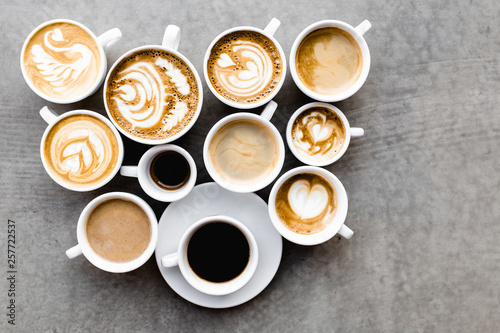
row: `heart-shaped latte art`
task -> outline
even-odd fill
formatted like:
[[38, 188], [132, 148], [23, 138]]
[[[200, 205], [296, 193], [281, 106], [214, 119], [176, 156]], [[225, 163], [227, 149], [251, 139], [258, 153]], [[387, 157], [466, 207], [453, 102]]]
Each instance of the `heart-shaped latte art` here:
[[61, 30], [56, 28], [52, 31], [51, 38], [55, 41], [62, 41], [64, 40], [63, 35]]
[[225, 53], [222, 53], [217, 61], [217, 64], [221, 67], [226, 68], [231, 66], [235, 66], [235, 64], [230, 57], [230, 56]]
[[315, 184], [311, 188], [311, 184], [306, 180], [301, 179], [293, 183], [290, 188], [288, 194], [288, 200], [291, 208], [301, 219], [308, 219], [317, 217], [327, 208], [329, 196], [325, 187], [319, 184]]

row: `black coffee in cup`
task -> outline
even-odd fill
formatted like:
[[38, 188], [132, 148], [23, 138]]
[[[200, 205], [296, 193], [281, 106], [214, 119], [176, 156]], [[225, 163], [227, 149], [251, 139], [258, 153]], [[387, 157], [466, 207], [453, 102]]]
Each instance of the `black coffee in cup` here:
[[202, 226], [194, 232], [189, 241], [187, 248], [187, 260], [194, 273], [199, 277], [210, 282], [219, 283], [227, 282], [239, 276], [245, 269], [249, 261], [250, 255], [250, 248], [249, 243], [244, 234], [236, 227], [228, 223], [222, 222], [213, 222]]
[[188, 182], [191, 173], [189, 164], [185, 157], [176, 151], [166, 151], [155, 156], [151, 163], [150, 170], [151, 178], [156, 185], [165, 190], [176, 190], [181, 188]]

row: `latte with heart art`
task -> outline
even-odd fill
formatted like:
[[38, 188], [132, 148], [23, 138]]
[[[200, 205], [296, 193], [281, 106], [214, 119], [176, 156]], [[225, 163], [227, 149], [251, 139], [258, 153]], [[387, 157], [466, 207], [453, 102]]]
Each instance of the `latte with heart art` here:
[[227, 100], [241, 104], [250, 104], [257, 103], [273, 93], [282, 78], [283, 72], [283, 62], [278, 49], [272, 40], [260, 33], [253, 31], [235, 31], [220, 38], [211, 49], [206, 69], [209, 80], [216, 91]]
[[281, 186], [277, 192], [275, 202], [276, 213], [283, 224], [292, 231], [301, 234], [311, 234], [319, 232], [326, 228], [332, 221], [336, 215], [337, 207], [337, 197], [334, 186], [326, 178], [314, 173], [302, 173], [293, 176], [286, 180]]

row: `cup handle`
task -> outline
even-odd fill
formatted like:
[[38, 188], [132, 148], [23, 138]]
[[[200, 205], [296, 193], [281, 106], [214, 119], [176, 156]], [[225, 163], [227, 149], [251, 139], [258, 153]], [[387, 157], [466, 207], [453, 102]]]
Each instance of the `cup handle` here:
[[177, 252], [169, 255], [163, 256], [161, 262], [163, 267], [173, 267], [178, 266], [178, 256]]
[[340, 235], [346, 239], [350, 239], [353, 236], [354, 232], [348, 227], [344, 224], [343, 224], [338, 232]]
[[72, 259], [82, 254], [82, 250], [80, 245], [79, 244], [71, 248], [66, 251], [66, 254], [69, 259]]
[[166, 29], [163, 37], [162, 46], [168, 48], [172, 49], [176, 51], [178, 48], [180, 41], [180, 29], [178, 26], [172, 25], [168, 25]]
[[133, 177], [138, 178], [138, 166], [122, 166], [120, 169], [120, 173], [122, 176], [129, 177]]
[[360, 35], [364, 35], [372, 26], [371, 24], [368, 20], [364, 20], [363, 22], [358, 25], [355, 29]]
[[282, 23], [276, 18], [272, 18], [272, 19], [269, 23], [264, 29], [265, 32], [270, 35], [273, 36], [280, 25]]
[[58, 115], [49, 108], [46, 106], [44, 106], [39, 112], [41, 117], [42, 117], [45, 122], [50, 125], [51, 124], [55, 122], [58, 116]]
[[261, 114], [262, 117], [269, 121], [272, 117], [277, 108], [277, 103], [271, 100], [266, 106]]
[[351, 137], [360, 137], [364, 135], [364, 129], [362, 128], [354, 127], [350, 127]]
[[98, 37], [97, 38], [98, 43], [105, 49], [113, 45], [117, 42], [122, 38], [122, 34], [121, 32], [118, 28], [114, 28], [102, 34]]

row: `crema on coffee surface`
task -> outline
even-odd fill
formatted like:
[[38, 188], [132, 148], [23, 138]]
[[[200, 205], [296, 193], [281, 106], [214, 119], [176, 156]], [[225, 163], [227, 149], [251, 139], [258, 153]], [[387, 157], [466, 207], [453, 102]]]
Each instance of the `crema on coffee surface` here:
[[32, 85], [40, 92], [52, 98], [59, 100], [69, 100], [80, 97], [89, 91], [95, 84], [99, 76], [101, 64], [101, 57], [99, 48], [93, 37], [85, 30], [77, 25], [66, 22], [58, 22], [46, 26], [37, 31], [28, 42], [24, 51], [23, 65], [28, 78]]

